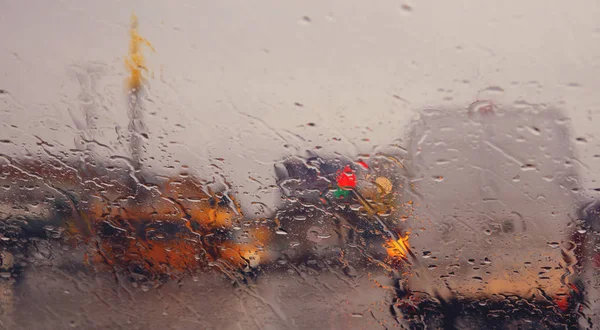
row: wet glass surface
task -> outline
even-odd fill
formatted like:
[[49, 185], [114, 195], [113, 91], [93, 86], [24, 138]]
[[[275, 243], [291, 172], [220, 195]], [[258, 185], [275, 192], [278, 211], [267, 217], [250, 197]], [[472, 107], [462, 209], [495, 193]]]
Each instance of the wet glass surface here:
[[600, 239], [598, 121], [600, 75], [599, 4], [587, 0], [575, 6], [565, 2], [362, 2], [354, 1], [312, 2], [131, 2], [87, 1], [8, 2], [0, 3], [0, 26], [3, 30], [0, 64], [0, 329], [596, 329], [600, 323]]

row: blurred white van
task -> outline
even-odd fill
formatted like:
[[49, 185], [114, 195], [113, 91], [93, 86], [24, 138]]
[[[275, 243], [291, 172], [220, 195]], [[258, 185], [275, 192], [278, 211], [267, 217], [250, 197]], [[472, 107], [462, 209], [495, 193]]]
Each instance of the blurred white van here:
[[416, 257], [406, 283], [407, 289], [444, 300], [499, 301], [511, 296], [532, 300], [543, 300], [564, 309], [571, 299], [570, 295], [581, 288], [575, 287], [577, 268], [581, 263], [582, 220], [578, 216], [578, 211], [584, 204], [579, 187], [578, 170], [580, 164], [574, 153], [569, 132], [569, 120], [556, 110], [519, 110], [485, 109], [488, 111], [467, 111], [425, 110], [409, 129], [408, 155], [406, 163], [413, 175], [409, 189], [403, 198], [412, 200], [414, 209], [406, 224], [411, 232], [409, 243]]

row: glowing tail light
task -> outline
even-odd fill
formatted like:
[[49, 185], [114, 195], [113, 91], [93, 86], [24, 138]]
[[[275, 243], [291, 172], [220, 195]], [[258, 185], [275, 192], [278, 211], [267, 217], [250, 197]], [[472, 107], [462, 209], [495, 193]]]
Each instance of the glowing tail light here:
[[407, 232], [405, 236], [400, 238], [396, 240], [389, 240], [383, 245], [386, 249], [388, 256], [394, 261], [404, 260], [407, 258], [408, 252], [410, 246], [408, 241], [410, 232]]

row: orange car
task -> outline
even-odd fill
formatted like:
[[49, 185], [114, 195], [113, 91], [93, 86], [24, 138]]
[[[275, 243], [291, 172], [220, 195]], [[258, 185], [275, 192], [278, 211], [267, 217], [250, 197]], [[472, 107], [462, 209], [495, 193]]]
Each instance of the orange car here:
[[91, 243], [90, 260], [96, 265], [108, 265], [112, 267], [123, 268], [139, 277], [146, 277], [153, 279], [175, 277], [209, 266], [215, 266], [233, 276], [237, 270], [250, 271], [258, 265], [264, 256], [263, 244], [268, 238], [268, 227], [257, 225], [248, 228], [243, 226], [244, 220], [240, 211], [233, 198], [225, 194], [216, 194], [204, 191], [202, 185], [190, 177], [175, 179], [170, 179], [161, 187], [149, 190], [141, 189], [133, 196], [108, 202], [95, 196], [81, 206], [82, 215], [89, 223], [94, 236], [86, 240]]
[[[163, 184], [148, 184], [141, 182], [139, 178], [132, 178], [125, 169], [108, 166], [82, 168], [76, 164], [61, 163], [48, 160], [32, 162], [11, 160], [0, 164], [4, 189], [0, 193], [0, 214], [2, 218], [2, 233], [17, 242], [22, 238], [40, 237], [45, 238], [56, 238], [67, 237], [70, 241], [87, 249], [86, 259], [92, 266], [116, 271], [125, 270], [136, 279], [155, 280], [179, 276], [212, 265], [234, 276], [240, 270], [251, 271], [267, 258], [263, 245], [268, 241], [270, 230], [265, 222], [248, 223], [243, 217], [234, 199], [226, 194], [205, 191], [203, 185], [189, 175], [167, 179]], [[4, 244], [10, 245], [10, 240]]]

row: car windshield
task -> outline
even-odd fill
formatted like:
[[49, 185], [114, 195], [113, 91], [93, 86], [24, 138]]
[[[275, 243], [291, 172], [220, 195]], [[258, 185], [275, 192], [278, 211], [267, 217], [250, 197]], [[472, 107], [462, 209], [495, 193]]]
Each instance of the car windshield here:
[[0, 4], [0, 68], [0, 329], [596, 329], [600, 323], [600, 207], [598, 135], [600, 70], [600, 4], [591, 0], [576, 3], [535, 0], [526, 2], [378, 1], [216, 1], [6, 1]]

